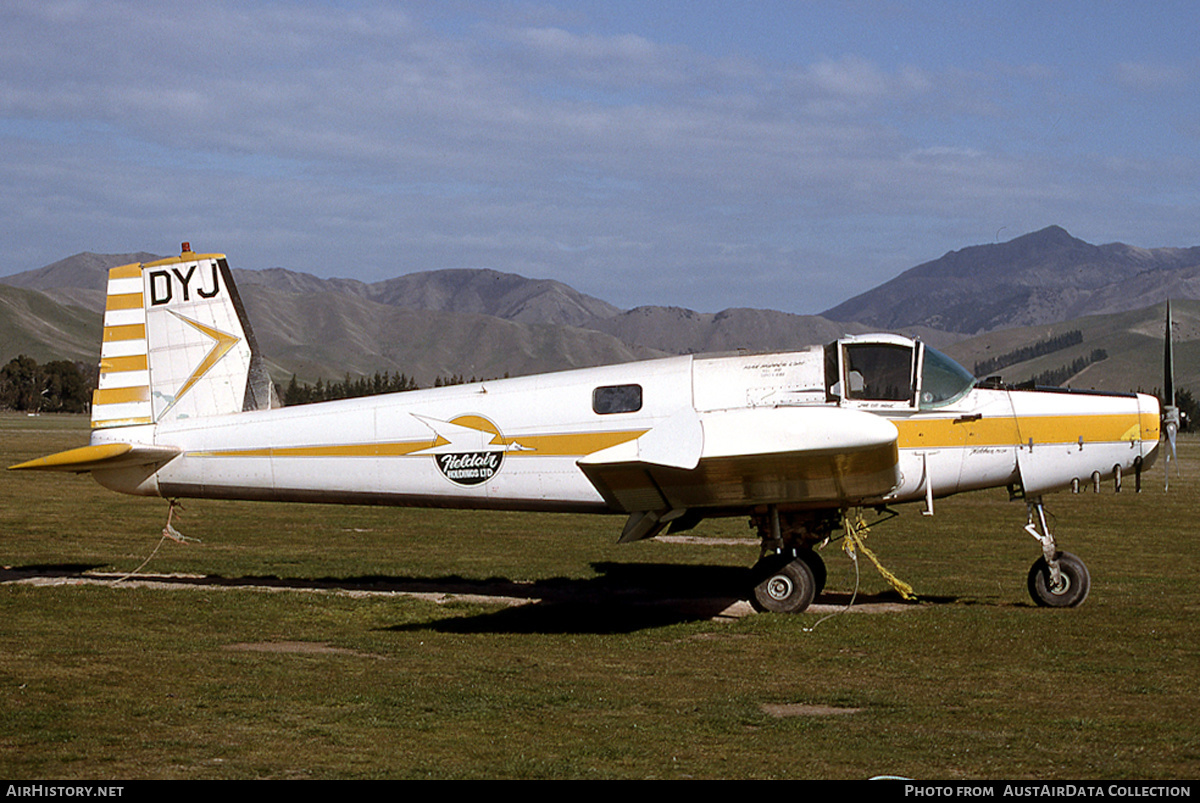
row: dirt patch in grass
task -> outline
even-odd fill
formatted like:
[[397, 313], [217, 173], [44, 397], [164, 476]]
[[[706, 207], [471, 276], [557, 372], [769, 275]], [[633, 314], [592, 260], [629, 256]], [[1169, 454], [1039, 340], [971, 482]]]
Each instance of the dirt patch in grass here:
[[762, 711], [770, 716], [778, 718], [795, 717], [819, 717], [844, 715], [860, 713], [863, 709], [858, 708], [792, 703], [794, 704], [765, 704], [761, 707]]
[[227, 645], [223, 648], [231, 651], [277, 653], [314, 654], [347, 655], [383, 659], [383, 656], [373, 655], [359, 651], [336, 647], [326, 643], [316, 642], [290, 641], [274, 642], [238, 643]]
[[[177, 573], [132, 575], [96, 571], [85, 565], [6, 567], [0, 571], [0, 583], [18, 583], [37, 586], [80, 585], [89, 584], [123, 588], [147, 588], [163, 590], [197, 587], [275, 592], [328, 593], [358, 597], [381, 596], [408, 596], [438, 603], [463, 602], [513, 607], [541, 603], [546, 589], [509, 581], [466, 581], [451, 579], [413, 581], [409, 580], [372, 578], [361, 581], [349, 579], [326, 580], [270, 577], [226, 577]], [[699, 597], [683, 598], [638, 594], [636, 600], [623, 600], [627, 604], [664, 607], [697, 617], [718, 620], [736, 620], [755, 613], [747, 601]], [[851, 594], [833, 592], [824, 594], [807, 609], [807, 613], [826, 616], [844, 613], [895, 613], [920, 610], [921, 604], [898, 601], [894, 594], [858, 595], [850, 606]], [[559, 585], [552, 589], [553, 602], [561, 604], [602, 602], [605, 596], [583, 586], [576, 590]], [[610, 601], [622, 601], [622, 594], [613, 594]]]

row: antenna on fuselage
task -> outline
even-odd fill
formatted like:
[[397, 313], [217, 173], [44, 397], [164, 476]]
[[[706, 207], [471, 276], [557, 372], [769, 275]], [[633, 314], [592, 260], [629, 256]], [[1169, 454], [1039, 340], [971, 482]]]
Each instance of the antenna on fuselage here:
[[1173, 364], [1173, 340], [1171, 306], [1168, 298], [1166, 306], [1166, 317], [1164, 343], [1164, 355], [1163, 426], [1170, 450], [1165, 459], [1165, 490], [1169, 490], [1169, 476], [1171, 463], [1177, 461], [1176, 444], [1176, 437], [1180, 424], [1180, 415], [1175, 396]]

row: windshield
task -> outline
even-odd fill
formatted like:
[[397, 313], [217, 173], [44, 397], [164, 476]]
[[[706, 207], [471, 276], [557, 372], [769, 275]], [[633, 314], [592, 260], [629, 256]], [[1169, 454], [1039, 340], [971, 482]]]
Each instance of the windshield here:
[[975, 382], [973, 375], [949, 357], [926, 345], [924, 349], [921, 389], [919, 405], [922, 410], [947, 405], [961, 398], [971, 390]]

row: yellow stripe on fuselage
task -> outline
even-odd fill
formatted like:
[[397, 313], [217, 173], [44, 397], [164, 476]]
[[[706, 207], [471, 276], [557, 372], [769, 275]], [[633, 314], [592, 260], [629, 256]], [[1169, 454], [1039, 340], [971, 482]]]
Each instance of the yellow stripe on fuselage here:
[[273, 458], [296, 457], [380, 457], [401, 456], [436, 446], [433, 441], [407, 443], [349, 444], [297, 447], [274, 447], [188, 452], [189, 457], [269, 457]]
[[[390, 457], [403, 456], [445, 445], [446, 441], [439, 438], [419, 441], [321, 445], [317, 446], [274, 447], [196, 451], [188, 454], [194, 457]], [[513, 447], [507, 456], [581, 456], [641, 437], [645, 430], [636, 431], [539, 435], [505, 439], [505, 444]]]
[[1158, 440], [1158, 424], [1149, 420], [1153, 416], [1140, 416], [1136, 413], [1121, 414], [1023, 416], [1019, 418], [999, 417], [964, 420], [951, 418], [894, 420], [899, 432], [898, 444], [901, 449], [1014, 446], [1028, 444], [1031, 438], [1035, 444], [1086, 442], [1116, 442], [1136, 440]]

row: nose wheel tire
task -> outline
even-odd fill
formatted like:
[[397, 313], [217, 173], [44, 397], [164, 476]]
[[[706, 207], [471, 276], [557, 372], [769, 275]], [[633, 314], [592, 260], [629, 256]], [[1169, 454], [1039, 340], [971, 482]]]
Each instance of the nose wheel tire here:
[[807, 562], [800, 558], [777, 557], [762, 560], [754, 567], [755, 582], [750, 600], [752, 607], [759, 612], [798, 613], [806, 609], [815, 598], [817, 585], [812, 571]]
[[1039, 606], [1061, 608], [1078, 606], [1084, 602], [1090, 589], [1090, 576], [1086, 566], [1077, 556], [1067, 552], [1057, 552], [1056, 557], [1060, 572], [1060, 581], [1058, 585], [1052, 584], [1052, 573], [1045, 558], [1040, 558], [1033, 564], [1028, 577], [1028, 586], [1031, 597]]

